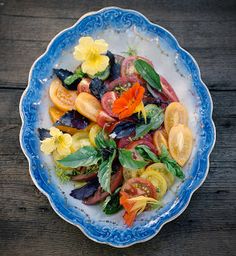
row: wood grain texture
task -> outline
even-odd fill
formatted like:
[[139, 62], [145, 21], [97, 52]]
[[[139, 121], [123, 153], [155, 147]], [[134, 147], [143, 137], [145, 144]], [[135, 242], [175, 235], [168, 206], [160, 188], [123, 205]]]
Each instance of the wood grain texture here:
[[[226, 256], [236, 255], [236, 149], [236, 78], [235, 74], [236, 66], [236, 6], [235, 1], [202, 0], [198, 1], [148, 0], [135, 0], [131, 1], [117, 0], [112, 1], [64, 0], [43, 0], [39, 1], [23, 0], [0, 0], [0, 7], [0, 166], [0, 255], [8, 256], [55, 255], [122, 256], [132, 256], [143, 255], [147, 256], [160, 255], [170, 256], [174, 255], [189, 256], [213, 255]], [[181, 45], [189, 51], [196, 59], [201, 69], [203, 79], [211, 92], [214, 103], [214, 119], [217, 131], [217, 139], [215, 148], [211, 155], [211, 167], [205, 183], [194, 195], [187, 210], [176, 220], [166, 225], [156, 237], [144, 244], [140, 244], [124, 249], [118, 249], [103, 245], [97, 244], [85, 237], [78, 229], [62, 220], [54, 213], [47, 200], [37, 189], [33, 184], [28, 173], [28, 164], [20, 148], [18, 137], [21, 123], [18, 111], [18, 106], [21, 94], [26, 86], [30, 67], [36, 58], [45, 51], [48, 43], [55, 34], [74, 23], [84, 13], [112, 5], [128, 8], [134, 8], [147, 16], [150, 20], [163, 26], [175, 35]]]

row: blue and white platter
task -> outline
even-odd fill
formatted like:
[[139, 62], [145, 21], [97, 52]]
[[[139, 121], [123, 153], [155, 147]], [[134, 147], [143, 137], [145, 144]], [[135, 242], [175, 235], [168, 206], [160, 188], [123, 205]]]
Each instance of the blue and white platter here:
[[[115, 7], [109, 7], [98, 11], [85, 14], [71, 27], [64, 30], [54, 37], [48, 46], [46, 52], [35, 61], [29, 73], [28, 85], [22, 96], [20, 104], [20, 111], [22, 122], [20, 137], [21, 147], [29, 162], [29, 171], [33, 181], [37, 187], [48, 199], [55, 212], [63, 219], [79, 228], [86, 236], [95, 241], [117, 247], [125, 247], [148, 240], [157, 235], [163, 225], [177, 218], [186, 208], [194, 191], [198, 189], [206, 178], [209, 167], [209, 156], [214, 146], [216, 133], [212, 117], [212, 99], [206, 86], [201, 79], [199, 67], [191, 55], [180, 46], [174, 36], [161, 26], [152, 23], [144, 16], [137, 11], [123, 9]], [[103, 38], [108, 42], [109, 48], [113, 53], [122, 54], [130, 47], [135, 48], [140, 56], [146, 57], [152, 61], [157, 72], [164, 77], [173, 87], [180, 100], [187, 108], [189, 112], [189, 124], [194, 136], [194, 147], [190, 159], [184, 169], [186, 177], [183, 182], [177, 181], [163, 199], [164, 206], [160, 210], [147, 211], [139, 216], [132, 227], [128, 228], [124, 225], [122, 217], [123, 211], [111, 216], [105, 215], [101, 210], [100, 206], [85, 206], [82, 202], [71, 197], [70, 192], [73, 188], [73, 184], [62, 184], [55, 175], [50, 157], [45, 157], [40, 151], [37, 131], [38, 127], [48, 128], [52, 125], [47, 110], [50, 104], [48, 90], [52, 77], [53, 68], [58, 67], [73, 70], [77, 64], [72, 55], [74, 46], [78, 43], [79, 38], [87, 35], [96, 38]]]

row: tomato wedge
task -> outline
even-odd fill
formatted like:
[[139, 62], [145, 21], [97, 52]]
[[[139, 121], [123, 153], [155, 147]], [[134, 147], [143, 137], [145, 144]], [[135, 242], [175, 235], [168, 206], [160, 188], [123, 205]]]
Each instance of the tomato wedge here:
[[161, 148], [163, 144], [167, 149], [168, 147], [168, 135], [165, 129], [159, 129], [161, 130], [156, 130], [153, 136], [154, 145], [156, 146], [158, 153], [159, 154], [161, 154]]
[[114, 113], [113, 112], [112, 110], [114, 101], [118, 98], [118, 97], [117, 93], [113, 91], [108, 91], [110, 92], [106, 92], [102, 97], [101, 102], [102, 106], [106, 113], [112, 117], [118, 117], [118, 115]]
[[[124, 148], [130, 144], [132, 140], [133, 139], [131, 139], [134, 134], [133, 133], [129, 136], [121, 138], [118, 142], [118, 148]], [[153, 139], [151, 135], [150, 134], [146, 134], [143, 138], [144, 140], [148, 142], [153, 143]]]
[[104, 125], [109, 123], [117, 121], [112, 117], [110, 116], [104, 111], [102, 109], [98, 114], [97, 118], [96, 120], [99, 126], [104, 127]]
[[138, 83], [143, 84], [143, 80], [142, 80], [136, 76], [131, 76], [127, 77], [120, 77], [116, 79], [109, 83], [106, 83], [106, 86], [109, 92], [110, 91], [115, 90], [115, 88], [121, 86], [125, 89], [130, 87], [129, 83], [132, 84], [136, 82], [140, 82]]
[[153, 66], [152, 62], [149, 60], [143, 57], [137, 56], [130, 56], [126, 58], [125, 58], [122, 63], [121, 68], [121, 76], [124, 77], [136, 76], [136, 78], [143, 80], [140, 76], [136, 69], [135, 68], [134, 63], [137, 59], [141, 59], [145, 61], [151, 65], [152, 66]]
[[141, 196], [141, 195], [144, 196], [151, 197], [155, 199], [157, 198], [157, 194], [155, 186], [149, 181], [143, 178], [137, 177], [139, 178], [132, 178], [126, 181], [121, 190], [122, 191], [126, 192], [130, 197]]
[[134, 141], [127, 145], [125, 148], [129, 150], [135, 150], [135, 148], [139, 145], [144, 145], [148, 146], [153, 153], [157, 154], [157, 150], [153, 144], [149, 141], [145, 139], [139, 139], [141, 140]]
[[89, 174], [79, 174], [75, 176], [72, 176], [71, 180], [74, 181], [89, 181], [97, 177], [97, 173], [91, 173]]
[[60, 119], [65, 113], [65, 112], [60, 110], [53, 106], [49, 108], [49, 114], [52, 121], [54, 123]]
[[77, 97], [77, 93], [76, 91], [68, 90], [65, 88], [63, 86], [60, 80], [58, 79], [54, 79], [51, 84], [49, 90], [49, 95], [51, 100], [56, 107], [60, 110], [66, 112], [75, 109], [75, 101]]
[[[102, 188], [100, 186], [93, 196], [91, 196], [84, 200], [83, 203], [87, 205], [93, 205], [98, 203], [104, 200], [110, 194], [107, 192], [103, 192]], [[111, 193], [112, 193], [121, 185], [123, 178], [123, 168], [120, 168], [116, 173], [112, 175], [111, 180]]]
[[163, 93], [165, 97], [166, 95], [166, 98], [172, 102], [178, 102], [179, 100], [173, 88], [172, 87], [167, 81], [164, 77], [160, 76], [160, 80], [162, 87], [162, 95]]
[[78, 85], [77, 89], [78, 93], [84, 92], [91, 93], [89, 87], [91, 80], [90, 78], [82, 78], [82, 79]]
[[96, 122], [99, 112], [102, 108], [101, 104], [100, 103], [97, 99], [97, 98], [90, 94], [86, 92], [81, 92], [77, 97], [75, 103], [76, 108], [79, 113], [91, 120], [95, 122]]

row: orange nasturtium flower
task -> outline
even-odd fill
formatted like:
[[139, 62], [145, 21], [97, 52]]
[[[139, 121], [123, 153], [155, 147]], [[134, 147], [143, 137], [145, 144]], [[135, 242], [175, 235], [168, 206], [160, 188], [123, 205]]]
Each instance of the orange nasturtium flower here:
[[140, 196], [129, 198], [129, 195], [125, 192], [121, 191], [123, 192], [120, 192], [121, 197], [120, 198], [120, 204], [124, 207], [125, 211], [125, 213], [123, 217], [126, 225], [131, 226], [133, 223], [137, 215], [138, 215], [143, 212], [148, 204], [158, 204], [158, 201], [155, 199], [150, 197]]
[[132, 87], [125, 92], [114, 102], [112, 111], [119, 116], [119, 119], [123, 119], [130, 116], [134, 113], [136, 112], [140, 112], [140, 111], [144, 113], [144, 106], [142, 102], [142, 100], [145, 90], [137, 81]]

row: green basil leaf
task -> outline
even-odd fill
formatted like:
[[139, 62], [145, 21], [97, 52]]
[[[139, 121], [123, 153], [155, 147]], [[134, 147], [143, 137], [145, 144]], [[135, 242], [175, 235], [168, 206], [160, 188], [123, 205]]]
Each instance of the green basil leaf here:
[[145, 111], [146, 109], [148, 119], [150, 120], [147, 124], [143, 124], [137, 125], [136, 129], [136, 133], [134, 139], [138, 139], [138, 138], [143, 136], [147, 134], [149, 131], [158, 129], [162, 124], [164, 120], [164, 116], [163, 111], [162, 109], [153, 104], [148, 104], [150, 105], [145, 106]]
[[103, 207], [103, 212], [108, 215], [114, 214], [121, 210], [123, 208], [120, 204], [120, 199], [119, 192], [121, 188], [118, 188], [112, 195], [107, 197], [103, 203], [102, 209]]
[[95, 143], [98, 149], [116, 149], [117, 147], [115, 140], [112, 139], [107, 136], [106, 135], [103, 130], [102, 131], [98, 133], [95, 139]]
[[149, 163], [145, 161], [134, 160], [132, 156], [132, 152], [128, 150], [124, 149], [119, 149], [119, 160], [122, 166], [128, 169], [135, 170], [140, 169], [144, 167]]
[[101, 162], [98, 173], [98, 177], [99, 181], [100, 184], [103, 189], [104, 190], [110, 193], [111, 193], [110, 188], [110, 184], [112, 168], [112, 164], [114, 159], [116, 155], [116, 150], [114, 150], [112, 154], [111, 154], [107, 160]]
[[185, 177], [185, 176], [182, 169], [174, 159], [169, 155], [168, 151], [164, 145], [162, 145], [162, 151], [160, 157], [159, 157], [161, 162], [165, 164], [168, 170], [175, 176], [181, 179], [184, 179]]
[[74, 74], [69, 76], [64, 80], [64, 82], [66, 85], [70, 85], [76, 80], [81, 77], [76, 74]]
[[144, 145], [140, 145], [135, 148], [136, 150], [144, 160], [150, 161], [150, 160], [154, 162], [160, 162], [159, 158], [156, 156], [157, 155], [153, 153], [148, 146]]
[[64, 81], [64, 82], [66, 85], [70, 85], [75, 81], [80, 78], [83, 78], [85, 75], [82, 71], [80, 67], [77, 69], [76, 69], [74, 74], [67, 77]]
[[162, 86], [160, 81], [160, 77], [156, 72], [152, 66], [145, 61], [141, 59], [137, 59], [134, 63], [135, 68], [141, 76], [143, 79], [147, 81], [149, 85], [156, 89], [160, 92], [162, 91]]
[[101, 155], [99, 153], [94, 147], [90, 146], [87, 146], [83, 147], [77, 151], [60, 160], [57, 161], [64, 166], [68, 167], [75, 168], [83, 166], [88, 166], [92, 165], [97, 164], [100, 159], [101, 159]]

